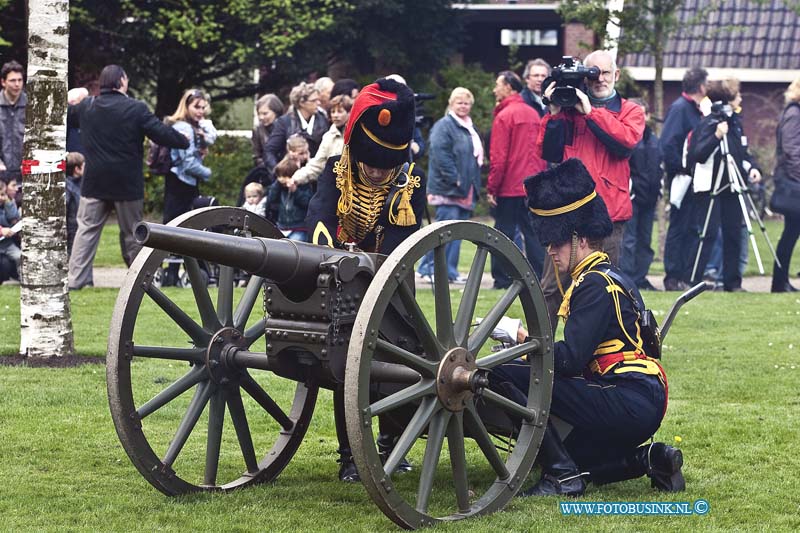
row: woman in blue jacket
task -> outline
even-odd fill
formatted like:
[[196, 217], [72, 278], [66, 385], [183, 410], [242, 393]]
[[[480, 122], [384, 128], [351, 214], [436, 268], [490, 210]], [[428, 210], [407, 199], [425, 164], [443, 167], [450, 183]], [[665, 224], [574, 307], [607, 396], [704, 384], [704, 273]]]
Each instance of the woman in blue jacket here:
[[[474, 126], [469, 114], [475, 99], [467, 88], [457, 87], [452, 92], [449, 99], [449, 107], [446, 115], [435, 123], [430, 134], [430, 146], [427, 191], [428, 204], [436, 206], [435, 221], [470, 219], [479, 195], [481, 180], [480, 170], [484, 160], [484, 151], [481, 139]], [[460, 241], [454, 241], [446, 245], [446, 253], [448, 268], [448, 277], [451, 282], [460, 283], [464, 282], [458, 271], [458, 261], [460, 249]], [[430, 252], [420, 264], [418, 271], [420, 276], [432, 279], [433, 267], [433, 256]]]

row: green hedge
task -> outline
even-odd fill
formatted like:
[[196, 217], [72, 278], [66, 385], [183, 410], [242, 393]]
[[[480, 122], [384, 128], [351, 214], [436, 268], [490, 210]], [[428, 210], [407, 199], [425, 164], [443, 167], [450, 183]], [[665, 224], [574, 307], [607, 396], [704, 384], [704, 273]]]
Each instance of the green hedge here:
[[[210, 149], [204, 163], [212, 169], [212, 176], [210, 180], [200, 185], [201, 194], [216, 196], [221, 205], [235, 205], [239, 195], [241, 184], [245, 176], [253, 167], [251, 142], [249, 138], [226, 136], [220, 136], [214, 145]], [[150, 216], [159, 219], [163, 209], [164, 181], [163, 176], [151, 175], [145, 164], [145, 189], [144, 210]]]

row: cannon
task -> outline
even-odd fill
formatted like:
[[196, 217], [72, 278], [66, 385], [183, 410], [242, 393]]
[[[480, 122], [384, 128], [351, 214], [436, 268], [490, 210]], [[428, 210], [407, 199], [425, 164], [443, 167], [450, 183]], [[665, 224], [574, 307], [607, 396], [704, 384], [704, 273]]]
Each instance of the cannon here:
[[[201, 491], [226, 491], [275, 480], [297, 451], [310, 424], [319, 389], [344, 387], [347, 434], [362, 483], [378, 507], [396, 524], [411, 529], [492, 512], [504, 508], [525, 481], [538, 451], [549, 413], [553, 368], [553, 339], [539, 282], [519, 249], [501, 233], [480, 223], [438, 222], [417, 231], [388, 256], [287, 241], [271, 223], [242, 209], [213, 207], [186, 213], [165, 226], [141, 222], [134, 235], [145, 246], [131, 266], [117, 300], [111, 326], [107, 358], [107, 384], [111, 414], [122, 446], [147, 482], [169, 496]], [[524, 355], [530, 363], [531, 381], [527, 405], [520, 405], [489, 389], [487, 375], [496, 366]], [[475, 250], [464, 288], [448, 284], [445, 244], [457, 240]], [[162, 289], [153, 280], [167, 253], [181, 255], [192, 290]], [[491, 346], [490, 334], [505, 314], [521, 317], [530, 335], [524, 343], [508, 348]], [[490, 260], [503, 261], [513, 278], [512, 286], [500, 292], [480, 286]], [[415, 264], [428, 252], [433, 253], [435, 280], [430, 288], [415, 288]], [[376, 442], [379, 424], [398, 437], [390, 454], [380, 454]], [[211, 263], [220, 266], [217, 289], [207, 287], [202, 268]], [[235, 269], [251, 273], [246, 287], [235, 287]], [[395, 469], [405, 456], [415, 465], [410, 473], [398, 473]], [[432, 292], [432, 305], [417, 299], [423, 290]]]

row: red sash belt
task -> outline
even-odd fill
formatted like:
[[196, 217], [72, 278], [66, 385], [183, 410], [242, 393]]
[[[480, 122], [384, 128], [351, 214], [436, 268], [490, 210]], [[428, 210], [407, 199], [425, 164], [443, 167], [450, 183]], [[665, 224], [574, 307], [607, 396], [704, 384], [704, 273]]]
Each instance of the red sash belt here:
[[[657, 366], [659, 373], [659, 380], [663, 385], [665, 389], [665, 393], [664, 412], [666, 412], [668, 400], [668, 383], [665, 371], [658, 361], [649, 357], [642, 353], [621, 352], [599, 356], [590, 363], [589, 367], [592, 372], [602, 375], [606, 374], [615, 365], [619, 363], [630, 362], [638, 360], [646, 360], [651, 362]], [[625, 371], [629, 371], [647, 373], [644, 368], [637, 369], [636, 365], [626, 366]]]

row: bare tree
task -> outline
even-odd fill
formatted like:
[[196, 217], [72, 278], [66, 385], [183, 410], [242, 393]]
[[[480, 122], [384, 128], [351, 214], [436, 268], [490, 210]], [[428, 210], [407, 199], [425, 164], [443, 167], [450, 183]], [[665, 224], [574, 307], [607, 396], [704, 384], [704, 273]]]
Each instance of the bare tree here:
[[65, 168], [69, 15], [69, 0], [28, 0], [28, 68], [26, 125], [23, 168], [25, 199], [22, 233], [21, 290], [20, 294], [21, 334], [20, 354], [31, 357], [55, 357], [73, 354], [74, 347], [67, 279], [65, 196]]

